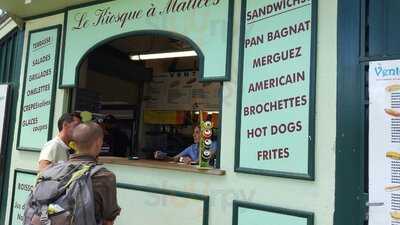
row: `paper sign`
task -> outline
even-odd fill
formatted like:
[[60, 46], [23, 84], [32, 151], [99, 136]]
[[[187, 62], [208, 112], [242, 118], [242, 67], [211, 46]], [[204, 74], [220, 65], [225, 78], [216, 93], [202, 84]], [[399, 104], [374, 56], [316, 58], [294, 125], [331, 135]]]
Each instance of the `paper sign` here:
[[391, 225], [400, 224], [400, 60], [392, 60], [390, 61], [384, 61], [370, 62], [369, 67], [369, 158], [369, 201], [371, 205], [369, 208], [369, 225], [393, 224]]

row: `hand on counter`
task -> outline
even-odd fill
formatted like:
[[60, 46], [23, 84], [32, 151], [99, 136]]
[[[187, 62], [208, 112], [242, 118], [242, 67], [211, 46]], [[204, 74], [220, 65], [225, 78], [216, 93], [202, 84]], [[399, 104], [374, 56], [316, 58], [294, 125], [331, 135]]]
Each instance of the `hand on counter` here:
[[198, 160], [194, 161], [188, 156], [181, 156], [169, 157], [167, 154], [167, 153], [160, 151], [155, 151], [154, 154], [154, 158], [157, 160], [164, 160], [171, 161], [179, 163], [182, 163], [188, 165], [194, 164], [198, 163]]
[[159, 160], [163, 160], [167, 158], [167, 154], [161, 151], [155, 151], [154, 154], [154, 158]]
[[191, 162], [192, 161], [190, 157], [184, 156], [186, 157], [179, 157], [179, 161], [177, 161], [181, 163], [188, 164], [188, 166]]

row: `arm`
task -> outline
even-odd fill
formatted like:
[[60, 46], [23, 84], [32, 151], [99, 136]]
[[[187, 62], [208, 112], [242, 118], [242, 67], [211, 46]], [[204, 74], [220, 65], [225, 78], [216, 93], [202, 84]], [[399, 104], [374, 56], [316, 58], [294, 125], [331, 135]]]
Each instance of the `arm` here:
[[170, 157], [165, 153], [161, 151], [158, 151], [154, 152], [154, 158], [157, 160], [173, 161], [178, 161], [176, 160], [180, 158], [178, 157], [179, 158], [174, 157]]
[[193, 145], [190, 145], [181, 152], [175, 156], [174, 157], [170, 157], [166, 155], [164, 156], [161, 154], [167, 154], [160, 151], [156, 151], [154, 154], [154, 158], [156, 159], [170, 161], [175, 161], [175, 162], [179, 161], [180, 157], [182, 157], [184, 158], [183, 162], [187, 164], [188, 164], [192, 161], [190, 157], [190, 152], [193, 151]]
[[39, 173], [44, 171], [51, 163], [51, 161], [45, 160], [40, 160], [39, 163], [38, 169]]
[[38, 169], [40, 173], [41, 172], [45, 170], [54, 160], [55, 159], [56, 151], [53, 147], [52, 145], [46, 144], [42, 149], [40, 153], [38, 165]]
[[192, 146], [190, 146], [186, 148], [181, 152], [175, 156], [171, 157], [167, 155], [164, 152], [160, 151], [156, 151], [154, 154], [154, 158], [160, 160], [171, 161], [175, 161], [175, 162], [179, 161], [179, 158], [187, 155], [188, 151], [190, 151], [190, 147]]
[[194, 145], [191, 145], [189, 146], [182, 151], [180, 153], [173, 157], [174, 158], [180, 159], [178, 158], [181, 157], [188, 156], [190, 151], [192, 151], [192, 146]]
[[176, 161], [179, 161], [180, 158], [183, 157], [183, 162], [186, 164], [190, 164], [193, 160], [193, 155], [195, 151], [194, 147], [195, 148], [197, 148], [197, 146], [196, 144], [192, 144], [183, 150], [182, 152], [175, 156], [174, 157]]

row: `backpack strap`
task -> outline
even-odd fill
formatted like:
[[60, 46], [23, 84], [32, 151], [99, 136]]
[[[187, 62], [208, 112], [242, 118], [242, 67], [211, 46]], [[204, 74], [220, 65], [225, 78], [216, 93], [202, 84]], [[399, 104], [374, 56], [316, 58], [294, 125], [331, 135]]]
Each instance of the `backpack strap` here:
[[65, 186], [66, 187], [67, 187], [75, 181], [79, 179], [81, 177], [87, 174], [89, 174], [90, 178], [92, 176], [100, 170], [106, 167], [92, 163], [87, 164], [85, 163], [80, 163], [82, 164], [77, 164], [79, 165], [79, 169], [75, 171], [74, 172], [69, 180]]
[[48, 206], [46, 205], [42, 205], [42, 207], [40, 209], [41, 214], [40, 217], [40, 221], [42, 225], [51, 225], [51, 222], [48, 217]]
[[102, 165], [94, 164], [91, 168], [90, 173], [90, 177], [91, 177], [102, 169], [106, 168]]
[[67, 187], [75, 181], [77, 180], [91, 170], [92, 166], [90, 165], [84, 164], [80, 164], [79, 169], [80, 170], [75, 171], [72, 175], [70, 179], [65, 186], [66, 187]]

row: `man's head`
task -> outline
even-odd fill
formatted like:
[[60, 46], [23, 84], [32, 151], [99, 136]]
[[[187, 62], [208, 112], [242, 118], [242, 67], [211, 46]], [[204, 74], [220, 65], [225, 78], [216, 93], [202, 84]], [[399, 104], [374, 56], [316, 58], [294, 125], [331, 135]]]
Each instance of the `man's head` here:
[[103, 122], [105, 129], [109, 130], [109, 129], [113, 128], [113, 127], [117, 121], [117, 119], [113, 116], [109, 114], [110, 115], [106, 115], [103, 121]]
[[72, 136], [72, 132], [75, 127], [81, 122], [81, 118], [79, 113], [73, 112], [75, 113], [64, 113], [60, 118], [58, 121], [58, 129], [61, 134], [69, 141], [70, 140]]
[[193, 126], [193, 139], [195, 144], [199, 143], [201, 135], [201, 130], [199, 125], [197, 124]]
[[95, 157], [100, 153], [100, 150], [103, 143], [103, 131], [101, 127], [97, 124], [93, 122], [88, 122], [86, 123], [82, 123], [75, 127], [73, 131], [72, 139], [75, 143], [78, 150], [80, 154], [88, 154]]

